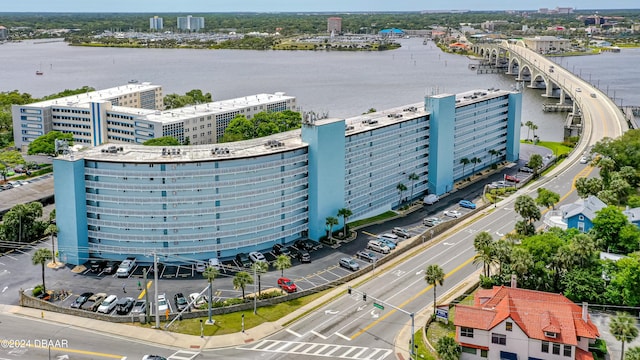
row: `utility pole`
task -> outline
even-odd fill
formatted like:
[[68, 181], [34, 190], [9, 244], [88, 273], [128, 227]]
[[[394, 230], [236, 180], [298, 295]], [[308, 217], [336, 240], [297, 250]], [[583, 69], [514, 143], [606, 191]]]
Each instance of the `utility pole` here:
[[256, 267], [253, 267], [254, 273], [254, 292], [253, 296], [254, 300], [254, 311], [253, 309], [254, 315], [257, 314], [257, 302], [256, 285], [256, 274], [257, 272]]
[[147, 275], [147, 271], [146, 267], [143, 271], [144, 282], [145, 302], [146, 303], [145, 310], [145, 323], [149, 323], [150, 321], [150, 317], [149, 319], [150, 313], [150, 304], [148, 298], [147, 278], [148, 274]]
[[156, 329], [160, 329], [160, 322], [159, 305], [157, 300], [158, 298], [158, 279], [157, 258], [157, 253], [155, 252], [153, 253], [154, 257], [154, 281], [155, 303], [155, 309]]

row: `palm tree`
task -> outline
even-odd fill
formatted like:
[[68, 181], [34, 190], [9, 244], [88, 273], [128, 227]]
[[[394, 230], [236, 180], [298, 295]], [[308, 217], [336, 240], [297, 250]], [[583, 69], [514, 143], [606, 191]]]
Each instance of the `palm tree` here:
[[433, 285], [433, 294], [434, 294], [433, 306], [434, 316], [436, 311], [436, 289], [438, 284], [442, 286], [444, 282], [445, 275], [443, 270], [440, 266], [436, 264], [431, 265], [427, 266], [425, 274], [425, 280], [429, 285]]
[[349, 231], [348, 233], [348, 228], [347, 221], [348, 223], [348, 218], [353, 215], [352, 211], [350, 209], [346, 208], [342, 208], [338, 210], [337, 215], [338, 216], [343, 218], [344, 229], [345, 237], [348, 237]]
[[281, 276], [284, 277], [284, 270], [289, 268], [293, 265], [291, 263], [291, 259], [289, 256], [282, 254], [277, 257], [274, 264], [275, 264], [276, 269], [281, 270]]
[[261, 274], [266, 273], [268, 270], [269, 265], [267, 262], [261, 261], [257, 261], [252, 264], [252, 269], [257, 276], [258, 284], [258, 297], [260, 297], [261, 291]]
[[326, 218], [326, 225], [328, 228], [328, 239], [331, 240], [332, 238], [332, 234], [333, 226], [338, 225], [339, 223], [338, 219], [336, 217], [330, 216]]
[[490, 162], [493, 163], [493, 157], [498, 155], [499, 153], [499, 151], [494, 149], [491, 149], [487, 152], [491, 155]]
[[243, 271], [236, 273], [234, 277], [233, 282], [234, 289], [242, 289], [242, 299], [245, 300], [245, 289], [246, 285], [253, 284], [254, 281], [252, 277], [249, 273], [245, 271]]
[[466, 176], [465, 175], [465, 169], [466, 165], [470, 164], [471, 162], [468, 158], [464, 157], [466, 158], [461, 158], [459, 162], [463, 165], [462, 177]]
[[473, 167], [473, 174], [475, 174], [475, 169], [477, 164], [482, 162], [482, 160], [481, 159], [477, 157], [474, 157], [469, 161], [474, 164]]
[[635, 318], [628, 314], [619, 312], [616, 316], [611, 319], [610, 326], [610, 331], [612, 335], [617, 339], [615, 340], [621, 341], [622, 348], [620, 360], [622, 360], [624, 356], [624, 347], [626, 342], [630, 342], [637, 338], [639, 332], [636, 326]]
[[415, 173], [411, 173], [408, 177], [408, 178], [411, 182], [411, 194], [410, 199], [413, 200], [414, 189], [415, 181], [419, 180], [419, 176]]
[[436, 344], [436, 351], [439, 355], [439, 359], [446, 360], [458, 360], [460, 357], [461, 349], [460, 345], [456, 342], [454, 338], [450, 336], [444, 336], [439, 339]]
[[41, 248], [36, 251], [32, 257], [32, 265], [36, 265], [40, 264], [42, 268], [42, 280], [43, 292], [47, 291], [46, 290], [45, 283], [45, 263], [52, 258], [52, 255], [50, 250], [45, 248]]
[[407, 188], [403, 183], [399, 183], [396, 188], [398, 191], [400, 195], [400, 197], [398, 207], [402, 202], [402, 196], [403, 192], [407, 190]]
[[44, 230], [44, 235], [50, 235], [50, 236], [52, 247], [51, 251], [52, 255], [52, 261], [55, 266], [56, 262], [54, 237], [58, 232], [59, 230], [56, 224], [51, 224]]
[[527, 140], [531, 139], [530, 138], [529, 135], [533, 125], [534, 125], [532, 121], [528, 121], [524, 124], [527, 128], [528, 126], [527, 136]]
[[625, 356], [625, 360], [640, 360], [640, 347], [636, 346], [636, 347], [629, 348]]
[[476, 254], [473, 261], [474, 264], [481, 263], [483, 264], [483, 268], [484, 276], [489, 277], [490, 275], [490, 266], [496, 262], [496, 258], [494, 249], [493, 245], [494, 243], [493, 239], [489, 233], [485, 231], [482, 231], [475, 236], [474, 241], [474, 247], [476, 251]]
[[219, 273], [217, 269], [211, 266], [208, 266], [203, 273], [203, 277], [208, 280], [209, 286], [209, 297], [208, 314], [209, 320], [208, 318], [208, 323], [211, 324], [213, 323], [212, 318], [212, 305], [213, 299], [212, 284], [215, 278]]
[[534, 124], [532, 124], [531, 129], [533, 132], [533, 137], [535, 140], [536, 136], [535, 132], [538, 128], [538, 126]]

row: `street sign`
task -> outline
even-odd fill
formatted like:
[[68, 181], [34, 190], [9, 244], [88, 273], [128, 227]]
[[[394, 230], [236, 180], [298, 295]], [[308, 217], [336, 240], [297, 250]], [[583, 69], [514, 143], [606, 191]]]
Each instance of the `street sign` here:
[[380, 304], [376, 303], [373, 303], [373, 305], [376, 309], [377, 308], [381, 310], [384, 310], [384, 306]]

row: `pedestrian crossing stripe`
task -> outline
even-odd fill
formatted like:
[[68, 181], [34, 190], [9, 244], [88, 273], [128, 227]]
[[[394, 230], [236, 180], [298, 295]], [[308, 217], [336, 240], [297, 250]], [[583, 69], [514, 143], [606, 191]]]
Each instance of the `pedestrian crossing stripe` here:
[[264, 340], [257, 343], [245, 346], [237, 347], [237, 349], [255, 351], [262, 351], [267, 352], [306, 355], [356, 360], [383, 360], [392, 353], [391, 349], [374, 348], [318, 343], [289, 341], [269, 340]]
[[183, 350], [179, 350], [173, 354], [168, 357], [167, 360], [191, 360], [198, 356], [200, 352], [189, 351]]

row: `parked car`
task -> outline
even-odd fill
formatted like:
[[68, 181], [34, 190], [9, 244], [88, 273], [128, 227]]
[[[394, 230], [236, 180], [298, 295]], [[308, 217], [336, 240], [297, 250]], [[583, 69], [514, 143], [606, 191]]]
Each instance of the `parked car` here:
[[166, 313], [165, 312], [168, 310], [168, 303], [166, 299], [166, 295], [164, 294], [159, 294], [157, 299], [158, 303], [158, 310], [161, 315]]
[[103, 273], [108, 274], [112, 274], [116, 271], [119, 266], [120, 262], [116, 261], [108, 261], [103, 270]]
[[81, 306], [87, 302], [87, 300], [94, 294], [91, 292], [85, 292], [78, 296], [70, 306], [72, 308], [81, 308]]
[[143, 360], [167, 360], [166, 358], [158, 355], [144, 355], [142, 359]]
[[311, 262], [310, 254], [305, 250], [300, 250], [294, 247], [290, 248], [291, 255], [290, 256], [295, 259], [296, 259], [302, 263], [307, 263]]
[[207, 264], [203, 261], [197, 261], [195, 265], [195, 271], [199, 273], [203, 273], [206, 269], [207, 268]]
[[128, 277], [133, 269], [134, 269], [136, 265], [136, 261], [135, 257], [129, 257], [120, 263], [120, 264], [116, 272], [117, 277]]
[[423, 219], [423, 225], [430, 227], [432, 227], [442, 223], [442, 220], [436, 217], [431, 217]]
[[174, 302], [176, 306], [177, 311], [181, 311], [187, 308], [188, 306], [188, 302], [186, 298], [183, 294], [184, 293], [176, 293], [174, 296]]
[[290, 249], [287, 247], [281, 244], [275, 244], [273, 247], [273, 253], [276, 255], [285, 255], [290, 256]]
[[247, 268], [251, 266], [251, 262], [248, 255], [245, 253], [237, 253], [236, 256], [235, 260], [237, 265], [240, 267], [242, 267]]
[[97, 312], [107, 314], [111, 312], [115, 307], [118, 300], [117, 296], [112, 294], [105, 298], [102, 302], [97, 308]]
[[462, 200], [460, 201], [459, 202], [459, 206], [463, 207], [464, 208], [472, 209], [476, 209], [476, 204], [468, 200]]
[[444, 212], [444, 216], [455, 218], [458, 218], [462, 216], [462, 213], [456, 210], [447, 210]]
[[519, 183], [520, 181], [521, 180], [516, 177], [518, 176], [512, 175], [505, 175], [505, 180], [508, 181], [516, 183]]
[[369, 250], [363, 250], [356, 253], [356, 255], [357, 257], [363, 260], [365, 260], [369, 262], [375, 262], [378, 260], [378, 256], [373, 252]]
[[106, 293], [96, 293], [89, 297], [85, 303], [81, 308], [84, 309], [95, 312], [107, 296]]
[[581, 88], [578, 87], [574, 90], [577, 92], [581, 92]]
[[354, 259], [345, 257], [346, 258], [341, 258], [339, 261], [339, 265], [342, 267], [355, 271], [359, 270], [359, 265]]
[[209, 258], [208, 265], [210, 267], [212, 267], [218, 270], [222, 269], [221, 268], [221, 263], [219, 259], [217, 258], [211, 258], [210, 260]]
[[133, 315], [145, 314], [147, 305], [146, 300], [142, 299], [140, 299], [135, 301], [132, 308], [131, 313]]
[[534, 170], [531, 168], [527, 166], [524, 166], [519, 169], [520, 172], [530, 173], [534, 173]]
[[439, 201], [439, 196], [435, 194], [428, 194], [424, 199], [424, 203], [427, 205], [431, 205]]
[[318, 249], [321, 245], [311, 240], [296, 240], [293, 245], [296, 248], [300, 250], [312, 251]]
[[191, 303], [193, 308], [197, 309], [204, 305], [208, 303], [208, 299], [206, 295], [202, 295], [198, 293], [191, 293], [189, 296], [189, 303]]
[[102, 272], [107, 265], [107, 261], [106, 260], [102, 260], [94, 259], [95, 260], [90, 260], [89, 264], [89, 268], [92, 273], [98, 273]]
[[405, 238], [407, 238], [411, 237], [408, 231], [408, 230], [405, 229], [400, 227], [395, 227], [392, 229], [392, 233], [397, 236]]
[[380, 235], [377, 237], [392, 241], [395, 244], [397, 244], [400, 240], [398, 236], [392, 233], [384, 233]]
[[132, 297], [126, 297], [124, 298], [120, 298], [117, 302], [115, 308], [116, 313], [120, 315], [125, 315], [129, 313], [132, 309], [135, 301]]
[[509, 183], [503, 180], [499, 180], [501, 181], [491, 182], [493, 183], [489, 184], [489, 188], [497, 189], [499, 188], [503, 188], [514, 187], [514, 185], [513, 183]]
[[387, 254], [390, 252], [390, 248], [381, 242], [377, 240], [370, 240], [367, 245], [367, 249], [368, 249], [385, 254]]
[[388, 247], [390, 250], [394, 250], [397, 246], [396, 243], [389, 239], [384, 237], [378, 237], [377, 240], [379, 242], [383, 245]]
[[262, 253], [255, 251], [249, 253], [249, 258], [252, 263], [259, 262], [267, 262], [265, 257]]
[[588, 158], [586, 156], [582, 156], [579, 162], [582, 164], [587, 164], [588, 162]]
[[278, 286], [286, 292], [288, 293], [292, 293], [297, 291], [297, 287], [295, 283], [288, 278], [284, 277], [280, 277], [277, 281]]

